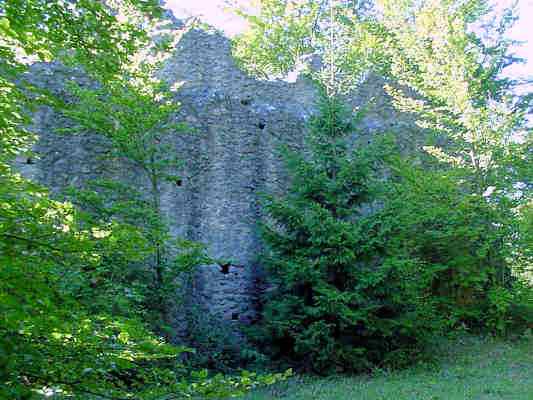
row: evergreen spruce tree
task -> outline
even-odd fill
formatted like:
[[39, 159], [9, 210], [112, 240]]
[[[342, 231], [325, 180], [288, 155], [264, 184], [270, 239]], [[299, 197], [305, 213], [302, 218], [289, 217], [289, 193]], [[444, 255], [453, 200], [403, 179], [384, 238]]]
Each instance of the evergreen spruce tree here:
[[349, 141], [355, 126], [339, 99], [323, 95], [318, 115], [311, 121], [308, 139], [309, 154], [286, 152], [287, 165], [292, 181], [287, 194], [281, 197], [267, 197], [265, 204], [267, 218], [262, 231], [266, 247], [263, 261], [269, 271], [271, 288], [265, 301], [259, 333], [272, 356], [320, 373], [342, 370], [356, 371], [364, 370], [394, 354], [396, 360], [401, 359], [420, 341], [432, 321], [431, 302], [420, 301], [430, 282], [419, 275], [420, 267], [412, 262], [398, 262], [394, 259], [380, 256], [380, 243], [370, 237], [370, 216], [365, 216], [364, 205], [372, 201], [371, 188], [372, 176], [378, 159], [376, 151], [350, 149]]

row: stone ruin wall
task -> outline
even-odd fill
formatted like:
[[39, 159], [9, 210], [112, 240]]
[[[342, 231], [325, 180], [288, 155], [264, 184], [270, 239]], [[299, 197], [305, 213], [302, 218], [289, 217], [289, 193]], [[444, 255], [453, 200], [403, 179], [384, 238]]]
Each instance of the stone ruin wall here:
[[[194, 303], [201, 304], [217, 319], [234, 327], [248, 323], [255, 318], [257, 300], [260, 293], [260, 270], [258, 258], [261, 246], [257, 225], [260, 216], [259, 193], [282, 189], [287, 181], [277, 147], [283, 143], [301, 147], [305, 133], [306, 122], [313, 113], [317, 94], [311, 83], [302, 77], [293, 83], [282, 81], [258, 81], [243, 73], [232, 58], [230, 41], [222, 35], [201, 30], [190, 30], [182, 37], [175, 52], [161, 73], [171, 83], [183, 83], [176, 99], [183, 105], [175, 120], [184, 121], [195, 131], [191, 135], [176, 134], [171, 144], [175, 151], [184, 161], [181, 185], [166, 185], [162, 194], [162, 206], [169, 221], [172, 234], [204, 243], [213, 257], [231, 261], [231, 267], [223, 274], [219, 265], [204, 266], [199, 269], [193, 285]], [[22, 159], [18, 166], [26, 175], [37, 180], [56, 192], [68, 185], [77, 185], [105, 174], [109, 167], [105, 162], [106, 143], [101, 137], [89, 135], [77, 136], [58, 135], [53, 129], [69, 123], [49, 108], [44, 107], [35, 113], [32, 129], [40, 136], [34, 150], [40, 156], [30, 163]], [[375, 132], [392, 131], [399, 135], [412, 127], [411, 122], [394, 111], [384, 94], [379, 80], [373, 79], [366, 82], [351, 101], [355, 105], [362, 105], [374, 97], [375, 103], [363, 122], [363, 131], [358, 139], [369, 140]], [[65, 97], [64, 84], [71, 79], [82, 79], [58, 64], [35, 64], [31, 70], [31, 80]]]

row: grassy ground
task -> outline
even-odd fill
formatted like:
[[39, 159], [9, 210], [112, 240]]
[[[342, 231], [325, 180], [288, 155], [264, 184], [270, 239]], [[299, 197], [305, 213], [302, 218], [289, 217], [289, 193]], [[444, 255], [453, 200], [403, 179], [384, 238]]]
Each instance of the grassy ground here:
[[434, 349], [435, 361], [427, 363], [422, 363], [402, 371], [390, 372], [379, 371], [371, 375], [352, 377], [317, 378], [313, 377], [298, 377], [280, 385], [250, 394], [245, 400], [283, 399], [288, 400], [491, 400], [499, 399], [512, 400], [533, 400], [533, 339], [522, 340], [511, 343], [489, 338], [467, 337], [441, 343]]

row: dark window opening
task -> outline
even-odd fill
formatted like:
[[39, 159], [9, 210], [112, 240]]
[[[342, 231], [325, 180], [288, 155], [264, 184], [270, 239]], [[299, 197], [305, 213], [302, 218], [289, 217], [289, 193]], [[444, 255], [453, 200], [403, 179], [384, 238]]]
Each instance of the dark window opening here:
[[225, 274], [229, 274], [229, 269], [231, 265], [232, 264], [229, 263], [225, 264], [219, 264], [219, 265], [221, 269], [221, 273]]

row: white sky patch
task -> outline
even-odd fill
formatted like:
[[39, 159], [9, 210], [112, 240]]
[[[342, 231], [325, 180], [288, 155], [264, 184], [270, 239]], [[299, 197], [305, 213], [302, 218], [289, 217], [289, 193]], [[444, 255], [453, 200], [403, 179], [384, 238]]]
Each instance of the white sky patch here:
[[[172, 10], [174, 14], [177, 18], [185, 18], [195, 16], [215, 27], [224, 31], [229, 36], [233, 36], [246, 30], [246, 22], [240, 17], [228, 9], [229, 0], [166, 0], [166, 7]], [[239, 0], [235, 3], [242, 5], [248, 5], [249, 0]]]
[[[529, 76], [533, 77], [533, 0], [521, 0], [519, 3], [519, 14], [520, 18], [509, 34], [512, 39], [526, 42], [521, 46], [515, 49], [516, 55], [528, 60], [527, 64], [515, 65], [509, 68], [509, 74], [512, 76]], [[502, 0], [496, 0], [499, 4]]]

